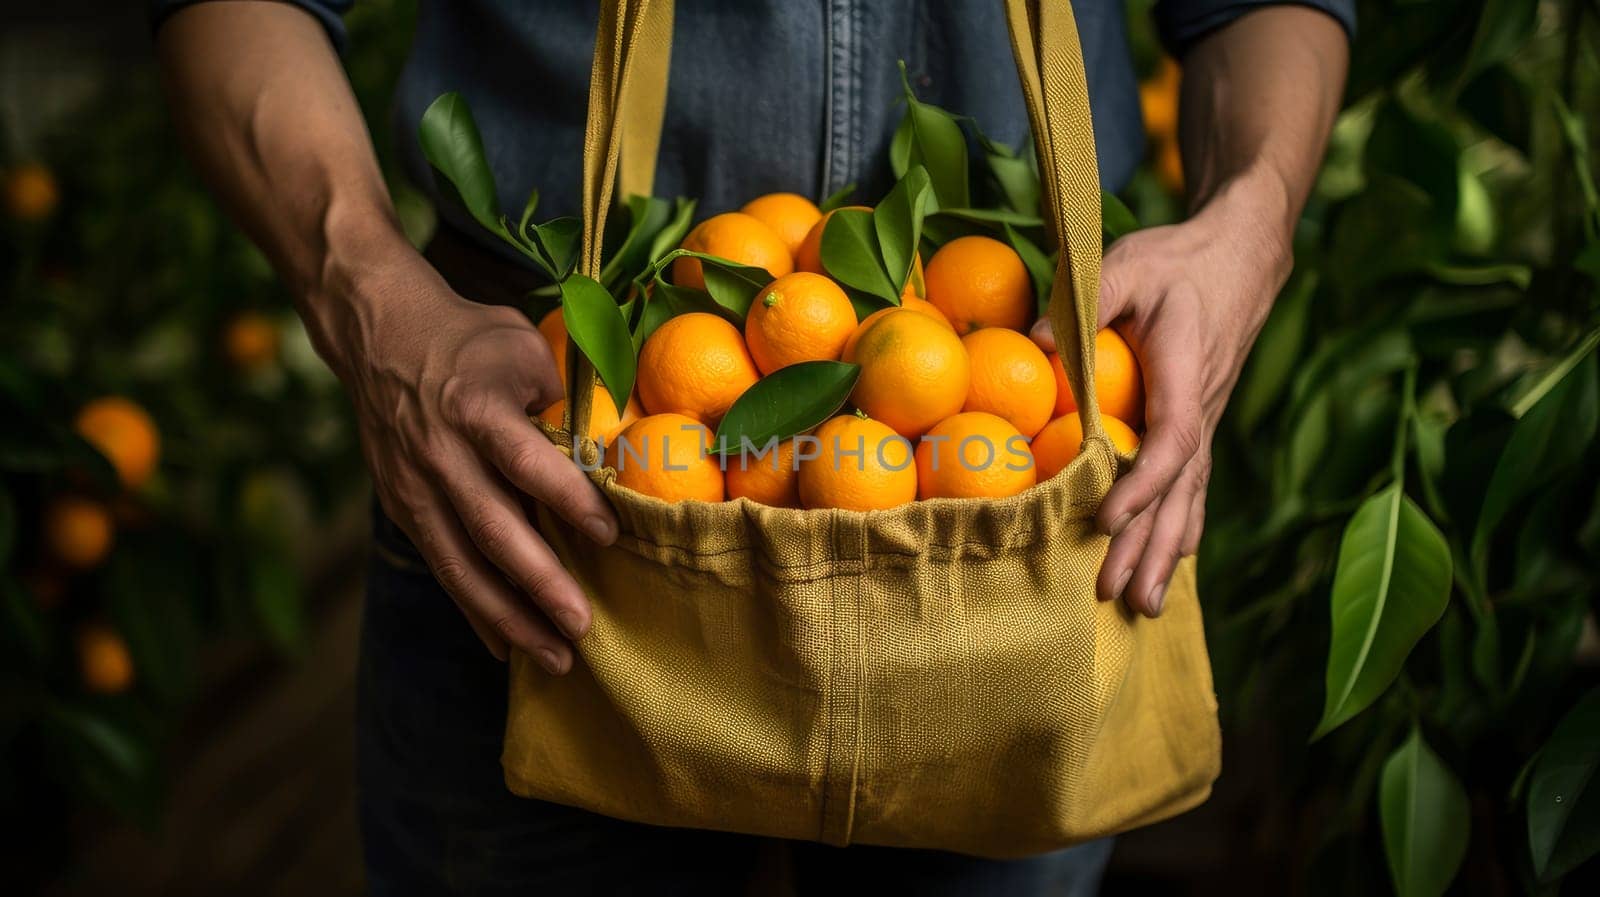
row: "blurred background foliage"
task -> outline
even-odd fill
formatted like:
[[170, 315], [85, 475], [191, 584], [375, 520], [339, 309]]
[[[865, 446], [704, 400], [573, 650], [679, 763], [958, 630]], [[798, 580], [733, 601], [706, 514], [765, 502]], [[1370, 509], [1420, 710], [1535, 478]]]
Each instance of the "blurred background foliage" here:
[[[1226, 842], [1223, 853], [1176, 867], [1161, 884], [1196, 891], [1331, 893], [1592, 893], [1600, 838], [1600, 639], [1594, 628], [1600, 597], [1600, 372], [1600, 204], [1594, 146], [1600, 121], [1600, 5], [1590, 0], [1363, 0], [1346, 106], [1297, 239], [1297, 267], [1262, 335], [1219, 432], [1200, 572], [1227, 740], [1225, 773], [1213, 804], [1194, 815]], [[168, 745], [220, 657], [265, 645], [286, 665], [301, 655], [326, 573], [360, 557], [367, 492], [352, 427], [336, 382], [314, 356], [265, 260], [225, 220], [180, 156], [147, 53], [77, 58], [19, 28], [0, 38], [0, 164], [5, 174], [0, 319], [0, 825], [18, 834], [0, 849], [6, 865], [41, 879], [72, 858], [72, 835], [109, 810], [153, 828], [161, 825]], [[1181, 163], [1175, 137], [1180, 68], [1160, 55], [1143, 0], [1128, 2], [1150, 141], [1146, 163], [1121, 195], [1146, 226], [1182, 217]], [[412, 36], [412, 0], [364, 0], [351, 15], [347, 66], [388, 170], [388, 95]], [[1374, 549], [1418, 569], [1447, 570], [1438, 593], [1358, 570]], [[1183, 820], [1124, 838], [1110, 885], [1151, 878], [1129, 864], [1148, 843], [1186, 837]], [[419, 244], [433, 228], [431, 211], [415, 191], [391, 177], [403, 221]], [[1315, 740], [1329, 687], [1356, 675], [1362, 696]], [[1373, 527], [1371, 511], [1387, 500], [1408, 524]]]

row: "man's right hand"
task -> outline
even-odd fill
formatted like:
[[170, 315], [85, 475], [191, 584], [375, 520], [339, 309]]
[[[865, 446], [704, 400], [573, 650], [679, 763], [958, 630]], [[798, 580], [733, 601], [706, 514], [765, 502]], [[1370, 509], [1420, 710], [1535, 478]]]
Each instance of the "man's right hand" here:
[[407, 246], [395, 249], [395, 262], [367, 269], [380, 272], [323, 307], [341, 310], [317, 341], [353, 397], [363, 448], [384, 511], [413, 541], [437, 579], [496, 658], [505, 659], [507, 643], [529, 653], [551, 673], [564, 673], [571, 665], [570, 643], [586, 632], [591, 615], [585, 595], [529, 522], [525, 498], [547, 505], [602, 546], [616, 539], [617, 525], [611, 508], [586, 476], [531, 423], [528, 414], [561, 399], [563, 390], [548, 343], [525, 316], [513, 308], [476, 304], [457, 295], [428, 263]]
[[176, 121], [200, 170], [247, 232], [265, 251], [290, 289], [319, 353], [340, 376], [354, 400], [363, 447], [384, 510], [410, 537], [491, 652], [504, 659], [508, 643], [526, 651], [554, 674], [571, 667], [571, 644], [589, 627], [590, 611], [583, 593], [530, 524], [524, 500], [543, 502], [603, 545], [615, 539], [616, 519], [598, 491], [537, 429], [526, 415], [561, 398], [560, 380], [543, 337], [517, 310], [471, 303], [453, 291], [402, 235], [354, 96], [324, 30], [304, 9], [277, 3], [200, 3], [172, 12], [158, 31], [158, 47]]

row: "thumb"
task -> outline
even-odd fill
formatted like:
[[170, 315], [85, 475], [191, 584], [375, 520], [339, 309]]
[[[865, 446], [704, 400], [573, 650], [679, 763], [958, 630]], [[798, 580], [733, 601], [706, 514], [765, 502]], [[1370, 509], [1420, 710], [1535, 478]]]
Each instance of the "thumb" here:
[[[1134, 293], [1137, 267], [1128, 262], [1129, 254], [1112, 252], [1107, 254], [1102, 265], [1097, 310], [1096, 329], [1104, 329], [1113, 321], [1122, 316], [1130, 297]], [[1057, 345], [1051, 323], [1050, 308], [1032, 327], [1029, 335], [1040, 348], [1048, 353], [1057, 351]]]

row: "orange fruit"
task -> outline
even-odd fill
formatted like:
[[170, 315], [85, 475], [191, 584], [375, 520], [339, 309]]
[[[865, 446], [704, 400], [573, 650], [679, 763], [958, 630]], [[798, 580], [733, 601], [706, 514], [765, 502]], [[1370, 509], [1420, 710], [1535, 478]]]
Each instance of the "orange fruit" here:
[[763, 195], [747, 203], [739, 211], [767, 225], [783, 242], [792, 256], [797, 253], [810, 230], [823, 215], [817, 206], [807, 198], [795, 193], [780, 192]]
[[796, 446], [794, 439], [780, 441], [775, 448], [757, 457], [754, 452], [728, 459], [725, 473], [728, 499], [744, 497], [761, 504], [775, 507], [800, 508], [799, 473], [795, 462]]
[[85, 625], [79, 632], [76, 639], [82, 680], [88, 691], [103, 694], [115, 694], [124, 692], [130, 688], [134, 679], [134, 667], [130, 651], [123, 637], [111, 627], [98, 623]]
[[146, 483], [154, 472], [159, 461], [160, 443], [158, 431], [149, 414], [135, 402], [119, 396], [107, 396], [90, 401], [80, 409], [75, 422], [75, 430], [106, 457], [115, 469], [124, 487], [134, 490]]
[[871, 325], [890, 312], [901, 309], [913, 311], [923, 314], [933, 319], [952, 332], [954, 328], [940, 311], [930, 303], [914, 295], [906, 294], [901, 297], [902, 305], [883, 308], [871, 313], [858, 324], [847, 340], [840, 356], [842, 358], [850, 353], [862, 333]]
[[[1080, 454], [1084, 438], [1079, 413], [1072, 412], [1055, 419], [1045, 426], [1032, 441], [1031, 447], [1038, 466], [1038, 479], [1043, 481], [1053, 477]], [[1128, 425], [1119, 419], [1103, 414], [1101, 418], [1103, 427], [1116, 449], [1123, 454], [1131, 454], [1140, 445], [1140, 439]]]
[[917, 477], [911, 443], [882, 422], [859, 415], [841, 415], [824, 422], [815, 432], [817, 454], [802, 461], [799, 476], [799, 495], [805, 508], [837, 508], [859, 511], [884, 510], [913, 501], [917, 494]]
[[688, 415], [713, 428], [736, 399], [761, 376], [738, 330], [723, 318], [712, 314], [696, 312], [674, 316], [654, 331], [644, 343], [639, 356], [637, 386], [642, 404], [649, 414], [675, 413]]
[[935, 424], [960, 410], [970, 387], [971, 371], [967, 353], [956, 335], [929, 316], [905, 309], [892, 309], [865, 328], [847, 349], [843, 360], [859, 363], [862, 369], [850, 399], [855, 406], [909, 439], [915, 439]]
[[1159, 70], [1150, 78], [1140, 84], [1139, 91], [1141, 109], [1147, 134], [1152, 142], [1175, 141], [1177, 136], [1181, 71], [1175, 60], [1163, 56]]
[[549, 344], [559, 377], [565, 386], [567, 378], [566, 354], [568, 335], [564, 321], [562, 309], [558, 307], [546, 313], [539, 321], [537, 327]]
[[1034, 319], [1036, 303], [1031, 280], [1019, 256], [1009, 245], [988, 237], [974, 235], [957, 238], [943, 245], [928, 262], [925, 273], [926, 298], [943, 312], [960, 335], [985, 327], [1000, 327], [1025, 331]]
[[954, 333], [955, 329], [943, 312], [930, 302], [909, 292], [909, 287], [907, 292], [902, 294], [900, 307], [929, 316]]
[[53, 556], [67, 566], [82, 570], [97, 566], [107, 557], [113, 541], [113, 520], [110, 511], [100, 502], [74, 496], [56, 498], [46, 509], [44, 523], [45, 542]]
[[1036, 484], [1035, 462], [1026, 438], [1004, 419], [986, 412], [963, 412], [947, 418], [931, 429], [917, 448], [916, 457], [920, 498], [998, 498], [1018, 494]]
[[1057, 388], [1051, 365], [1044, 352], [1027, 336], [1019, 332], [1005, 329], [988, 328], [975, 331], [962, 338], [971, 362], [971, 383], [963, 410], [970, 412], [987, 412], [1005, 419], [1030, 439], [1050, 420], [1055, 407]]
[[4, 185], [4, 194], [6, 209], [9, 215], [18, 221], [33, 222], [47, 218], [56, 208], [59, 198], [57, 183], [50, 169], [36, 162], [19, 164], [6, 174]]
[[[765, 269], [776, 278], [794, 271], [793, 256], [784, 241], [768, 226], [752, 216], [737, 211], [714, 216], [700, 223], [688, 233], [681, 244], [682, 248], [718, 257], [733, 262]], [[675, 285], [700, 289], [705, 287], [701, 261], [691, 258], [680, 258], [673, 261], [672, 276]]]
[[[795, 270], [821, 274], [828, 274], [821, 260], [821, 242], [823, 233], [828, 221], [839, 209], [834, 209], [823, 215], [810, 229], [795, 254]], [[865, 211], [872, 211], [868, 206], [855, 205], [842, 208]]]
[[[1135, 427], [1142, 423], [1144, 395], [1139, 365], [1130, 347], [1114, 329], [1104, 328], [1097, 333], [1095, 344], [1095, 390], [1102, 415], [1114, 417]], [[1055, 413], [1058, 417], [1078, 409], [1058, 353], [1050, 353], [1050, 358], [1057, 385]]]
[[607, 449], [606, 463], [617, 471], [616, 482], [633, 490], [670, 502], [689, 500], [719, 502], [725, 499], [724, 474], [717, 460], [708, 453], [711, 443], [711, 432], [696, 419], [680, 414], [668, 413], [645, 416], [628, 426]]
[[[643, 416], [643, 411], [636, 396], [630, 396], [623, 413], [619, 416], [611, 395], [605, 387], [596, 383], [588, 430], [589, 437], [599, 442], [608, 443], [629, 424]], [[558, 428], [562, 426], [565, 409], [565, 399], [561, 399], [540, 412], [539, 416], [545, 423]]]
[[223, 335], [224, 350], [229, 360], [237, 367], [246, 371], [257, 371], [269, 365], [277, 358], [280, 340], [278, 328], [268, 317], [258, 312], [249, 311], [239, 313], [228, 324]]
[[841, 288], [824, 276], [807, 272], [795, 272], [773, 281], [752, 302], [745, 324], [745, 334], [750, 355], [764, 375], [804, 360], [838, 360], [846, 342], [856, 328], [855, 309]]

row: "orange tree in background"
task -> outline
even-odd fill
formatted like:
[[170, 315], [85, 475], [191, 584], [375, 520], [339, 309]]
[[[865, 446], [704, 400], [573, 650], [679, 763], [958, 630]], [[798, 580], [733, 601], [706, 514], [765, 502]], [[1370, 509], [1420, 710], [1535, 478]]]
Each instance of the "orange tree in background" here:
[[[51, 131], [0, 135], [0, 512], [0, 826], [12, 833], [0, 861], [8, 870], [46, 868], [74, 807], [102, 804], [144, 821], [158, 817], [165, 778], [162, 749], [201, 687], [210, 643], [261, 641], [293, 658], [307, 635], [308, 580], [324, 537], [337, 518], [358, 524], [365, 493], [355, 438], [338, 385], [314, 355], [267, 263], [225, 219], [181, 158], [150, 66], [101, 87], [99, 99]], [[351, 17], [352, 51], [345, 59], [366, 109], [381, 117], [409, 35], [408, 11], [375, 2]]]
[[[1296, 235], [1296, 267], [1254, 349], [1218, 434], [1199, 573], [1228, 744], [1220, 794], [1246, 792], [1263, 802], [1254, 828], [1235, 832], [1232, 850], [1263, 843], [1304, 891], [1340, 894], [1540, 893], [1593, 892], [1600, 839], [1600, 648], [1594, 623], [1600, 603], [1600, 212], [1595, 145], [1600, 116], [1600, 7], [1588, 0], [1363, 0], [1346, 99], [1317, 188]], [[1147, 29], [1138, 29], [1151, 160], [1124, 195], [1146, 223], [1175, 218], [1172, 99], [1182, 75], [1157, 57]]]

